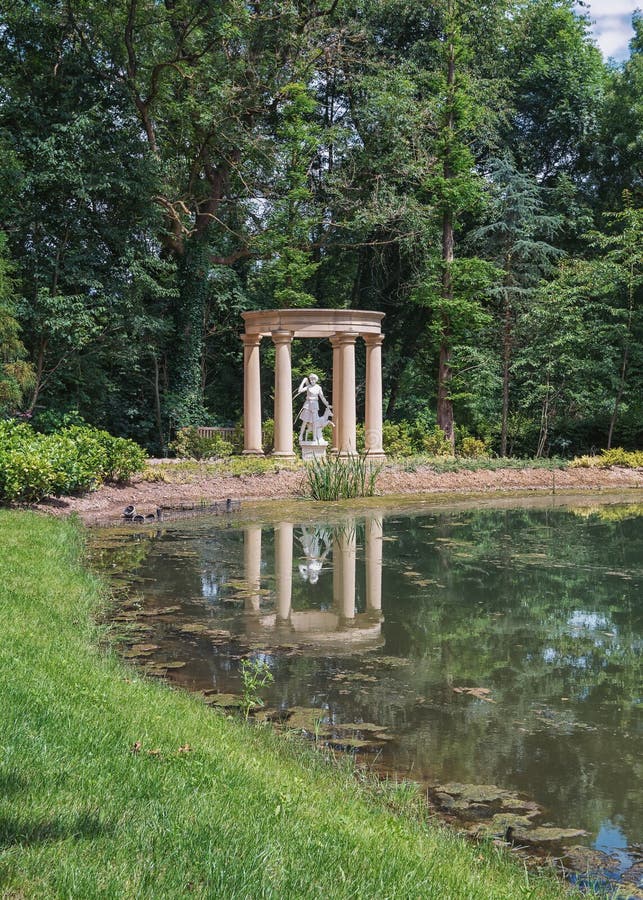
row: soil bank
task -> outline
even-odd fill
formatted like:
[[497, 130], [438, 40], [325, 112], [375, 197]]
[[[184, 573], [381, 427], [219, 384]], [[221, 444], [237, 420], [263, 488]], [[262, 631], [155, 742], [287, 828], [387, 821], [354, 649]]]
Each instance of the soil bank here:
[[[76, 514], [88, 524], [118, 518], [126, 506], [131, 505], [144, 512], [153, 511], [157, 507], [178, 507], [193, 504], [206, 504], [228, 499], [247, 501], [298, 499], [307, 496], [304, 469], [285, 469], [257, 474], [213, 474], [207, 464], [193, 466], [189, 471], [167, 464], [158, 464], [167, 480], [150, 481], [147, 477], [137, 476], [128, 484], [106, 484], [96, 491], [77, 497], [51, 498], [37, 505], [37, 509], [59, 516]], [[635, 488], [643, 488], [643, 470], [614, 467], [609, 469], [591, 468], [499, 468], [438, 472], [429, 465], [419, 465], [411, 470], [402, 463], [386, 464], [378, 476], [376, 493], [381, 496], [416, 495], [450, 496], [459, 495], [502, 496], [513, 493], [529, 494], [618, 492]]]

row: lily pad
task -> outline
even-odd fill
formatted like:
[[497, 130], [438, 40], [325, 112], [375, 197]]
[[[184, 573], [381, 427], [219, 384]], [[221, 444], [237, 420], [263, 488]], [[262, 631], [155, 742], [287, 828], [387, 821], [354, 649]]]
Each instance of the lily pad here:
[[242, 699], [240, 695], [229, 693], [223, 693], [219, 694], [213, 694], [207, 698], [208, 705], [223, 708], [238, 708], [242, 706]]
[[297, 706], [291, 708], [286, 724], [288, 729], [304, 730], [314, 732], [319, 730], [320, 725], [327, 716], [327, 711], [319, 708], [301, 707]]
[[192, 635], [197, 635], [207, 633], [208, 629], [207, 625], [200, 623], [188, 623], [190, 624], [183, 625], [178, 628], [178, 631], [183, 634]]
[[[563, 859], [564, 866], [584, 874], [607, 873], [617, 873], [620, 868], [620, 860], [614, 856], [610, 856], [603, 852], [589, 847], [581, 846], [576, 846], [569, 849]], [[623, 873], [625, 877], [628, 873]]]
[[471, 802], [478, 803], [483, 802], [490, 803], [501, 802], [503, 799], [515, 796], [513, 792], [505, 790], [496, 785], [481, 784], [481, 785], [464, 783], [450, 782], [435, 788], [437, 792], [442, 793]]
[[544, 826], [532, 827], [516, 826], [507, 837], [514, 843], [522, 844], [549, 845], [559, 844], [563, 845], [567, 842], [586, 836], [587, 832], [583, 829], [561, 828], [553, 826]]
[[148, 610], [142, 610], [138, 612], [138, 616], [147, 617], [153, 617], [169, 615], [176, 612], [179, 612], [182, 608], [178, 605]]

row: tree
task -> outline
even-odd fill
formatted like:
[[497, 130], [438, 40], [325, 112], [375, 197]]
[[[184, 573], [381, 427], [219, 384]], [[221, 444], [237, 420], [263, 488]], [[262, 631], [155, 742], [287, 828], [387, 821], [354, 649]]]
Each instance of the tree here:
[[635, 34], [630, 44], [630, 57], [622, 67], [614, 67], [609, 71], [604, 102], [601, 107], [600, 126], [600, 138], [595, 147], [593, 172], [595, 180], [595, 188], [603, 209], [614, 210], [620, 206], [624, 191], [629, 191], [636, 203], [640, 203], [643, 192], [643, 72], [643, 15], [635, 11], [632, 21]]
[[542, 278], [550, 274], [561, 251], [547, 242], [557, 231], [561, 223], [560, 218], [546, 213], [545, 191], [532, 176], [518, 171], [509, 154], [501, 158], [490, 161], [488, 165], [490, 204], [488, 214], [488, 223], [473, 231], [469, 240], [482, 243], [487, 253], [502, 272], [501, 281], [492, 289], [497, 323], [501, 334], [502, 400], [500, 431], [500, 456], [506, 456], [516, 321], [528, 307]]
[[570, 259], [561, 264], [555, 278], [542, 286], [522, 323], [526, 336], [515, 368], [521, 383], [523, 408], [532, 416], [539, 409], [539, 425], [536, 453], [542, 456], [551, 440], [554, 429], [563, 438], [565, 429], [581, 428], [601, 445], [612, 445], [620, 417], [627, 415], [627, 427], [622, 430], [627, 442], [635, 444], [640, 435], [643, 372], [641, 299], [642, 271], [642, 211], [628, 204], [623, 211], [607, 216], [608, 232], [591, 232], [587, 238], [588, 250], [594, 254], [590, 259]]
[[20, 327], [15, 315], [15, 285], [11, 274], [13, 269], [7, 254], [7, 242], [6, 235], [0, 231], [0, 415], [12, 413], [19, 408], [24, 393], [31, 387], [34, 377], [33, 367], [25, 361], [26, 351], [20, 339]]
[[507, 26], [504, 71], [508, 80], [510, 108], [502, 134], [503, 142], [513, 155], [518, 169], [532, 174], [549, 183], [559, 174], [567, 173], [578, 179], [587, 174], [589, 155], [598, 133], [598, 116], [601, 108], [605, 69], [599, 51], [590, 38], [588, 17], [575, 11], [573, 0], [529, 0], [515, 6]]

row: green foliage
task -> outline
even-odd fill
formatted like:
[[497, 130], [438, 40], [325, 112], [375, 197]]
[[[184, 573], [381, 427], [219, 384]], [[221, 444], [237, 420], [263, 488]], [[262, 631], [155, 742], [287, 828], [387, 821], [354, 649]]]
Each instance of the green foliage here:
[[367, 456], [356, 456], [347, 458], [331, 457], [320, 459], [314, 459], [306, 464], [306, 476], [310, 495], [314, 500], [329, 501], [343, 500], [374, 495], [377, 476], [382, 468], [369, 461]]
[[12, 276], [14, 269], [8, 258], [6, 235], [0, 230], [0, 415], [14, 412], [19, 406], [25, 392], [34, 385], [35, 375], [32, 365], [25, 360], [26, 350], [20, 338], [20, 327], [16, 317], [14, 280]]
[[251, 709], [255, 707], [264, 707], [264, 702], [259, 693], [262, 688], [274, 682], [274, 677], [268, 664], [263, 659], [241, 659], [240, 669], [242, 684], [242, 707], [246, 720]]
[[233, 451], [233, 444], [216, 434], [209, 437], [200, 435], [196, 426], [191, 426], [180, 429], [177, 433], [175, 440], [170, 443], [169, 448], [175, 453], [177, 457], [190, 458], [198, 460], [205, 459], [226, 457], [231, 455]]
[[456, 449], [459, 456], [470, 459], [481, 459], [489, 456], [489, 450], [488, 443], [484, 440], [470, 436], [465, 436], [462, 440], [460, 444]]
[[[133, 435], [160, 454], [177, 427], [238, 419], [241, 403], [241, 311], [284, 306], [375, 309], [385, 312], [384, 393], [388, 418], [413, 420], [429, 408], [450, 437], [454, 420], [476, 433], [493, 434], [500, 453], [558, 452], [566, 441], [575, 453], [616, 442], [636, 447], [643, 419], [640, 305], [636, 272], [627, 285], [612, 246], [579, 238], [593, 228], [605, 237], [637, 233], [632, 223], [604, 217], [606, 211], [636, 210], [640, 193], [642, 19], [636, 14], [630, 59], [621, 66], [603, 65], [584, 14], [569, 0], [438, 0], [428, 6], [402, 0], [337, 4], [256, 4], [189, 0], [108, 8], [92, 0], [79, 5], [4, 3], [0, 35], [0, 221], [7, 236], [0, 277], [0, 412], [61, 415], [71, 410], [117, 435]], [[566, 274], [554, 279], [562, 307], [543, 299], [555, 256], [565, 250], [569, 256]], [[310, 366], [329, 371], [329, 348], [309, 341]], [[264, 409], [271, 409], [271, 376], [262, 378]], [[268, 375], [274, 357], [266, 339], [261, 361]], [[422, 440], [398, 435], [395, 454]], [[551, 332], [561, 336], [552, 362], [546, 356]]]
[[131, 440], [111, 436], [106, 432], [86, 426], [72, 426], [52, 434], [37, 433], [29, 424], [6, 420], [0, 422], [0, 502], [35, 502], [46, 496], [67, 494], [95, 489], [106, 480], [123, 481], [144, 468], [145, 452]]
[[423, 453], [438, 456], [453, 455], [451, 443], [445, 436], [444, 431], [436, 425], [429, 427], [419, 419], [414, 422], [403, 421], [399, 422], [384, 421], [383, 426], [383, 448], [388, 455], [394, 457], [405, 457]]
[[600, 455], [596, 456], [583, 456], [574, 458], [570, 463], [571, 467], [591, 468], [595, 467], [602, 468], [607, 468], [613, 466], [620, 466], [628, 468], [643, 468], [643, 451], [627, 451], [620, 447], [601, 451]]

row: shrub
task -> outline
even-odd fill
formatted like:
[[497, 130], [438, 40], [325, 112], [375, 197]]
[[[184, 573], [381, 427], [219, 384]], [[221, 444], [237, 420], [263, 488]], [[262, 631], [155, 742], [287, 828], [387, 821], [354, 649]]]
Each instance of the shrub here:
[[405, 421], [396, 423], [384, 421], [382, 433], [383, 441], [383, 448], [388, 455], [393, 456], [409, 456], [419, 451], [415, 445], [410, 430], [410, 424]]
[[418, 419], [414, 422], [404, 421], [383, 423], [383, 448], [388, 456], [399, 457], [406, 457], [421, 454], [427, 454], [433, 456], [449, 456], [453, 455], [452, 447], [441, 428], [435, 424], [431, 429], [422, 421]]
[[49, 434], [37, 433], [29, 424], [6, 421], [0, 423], [0, 502], [35, 502], [46, 496], [72, 493], [96, 488], [107, 479], [124, 480], [144, 468], [145, 452], [132, 441], [111, 436], [107, 432], [87, 426], [72, 426], [57, 433]]
[[489, 449], [487, 444], [484, 440], [470, 436], [467, 436], [462, 438], [458, 453], [459, 456], [471, 459], [481, 459], [489, 456]]
[[171, 450], [175, 452], [178, 457], [198, 459], [220, 458], [230, 456], [233, 451], [233, 444], [225, 440], [219, 435], [215, 434], [209, 437], [200, 435], [196, 426], [190, 426], [179, 430], [175, 440], [169, 444]]
[[270, 453], [274, 448], [274, 419], [270, 418], [265, 420], [262, 424], [262, 445], [265, 453]]
[[453, 456], [453, 449], [443, 430], [437, 425], [432, 429], [434, 430], [422, 436], [422, 448], [425, 453], [435, 456]]
[[573, 467], [595, 467], [606, 468], [612, 466], [620, 466], [630, 468], [643, 468], [643, 451], [627, 451], [622, 448], [615, 448], [608, 450], [603, 450], [599, 456], [583, 456], [574, 458], [570, 464]]

